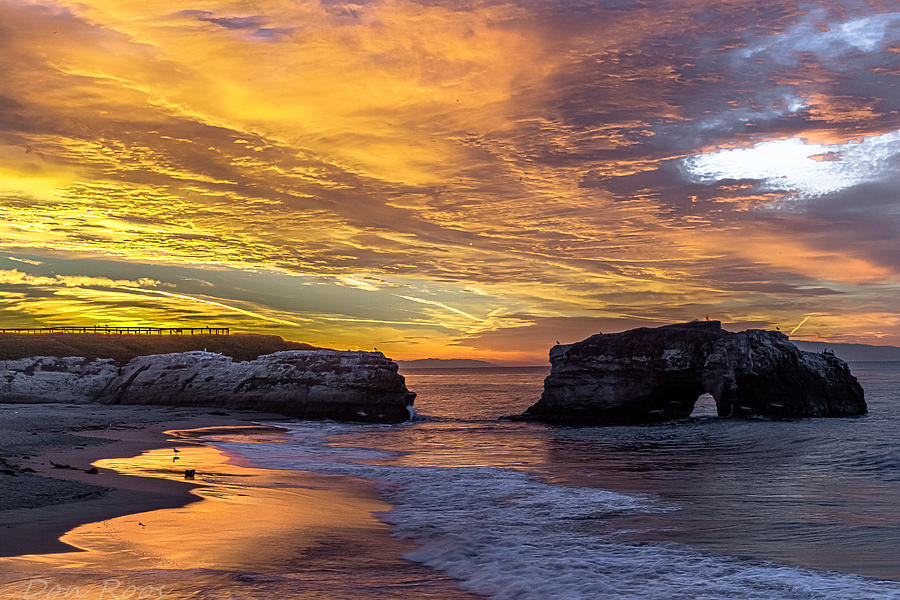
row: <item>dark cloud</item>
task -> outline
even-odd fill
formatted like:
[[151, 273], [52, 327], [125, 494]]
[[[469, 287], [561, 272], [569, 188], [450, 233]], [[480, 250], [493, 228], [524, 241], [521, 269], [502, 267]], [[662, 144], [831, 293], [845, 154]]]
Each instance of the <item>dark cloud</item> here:
[[250, 29], [259, 30], [266, 22], [264, 18], [259, 16], [232, 17], [221, 17], [215, 16], [212, 12], [200, 10], [183, 10], [179, 14], [193, 17], [199, 21], [208, 22], [223, 27], [227, 29], [238, 30]]

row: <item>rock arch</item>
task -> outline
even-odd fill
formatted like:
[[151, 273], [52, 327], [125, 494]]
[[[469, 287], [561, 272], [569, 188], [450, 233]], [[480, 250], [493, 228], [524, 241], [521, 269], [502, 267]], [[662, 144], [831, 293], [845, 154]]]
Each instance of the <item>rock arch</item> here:
[[786, 418], [813, 416], [837, 417], [863, 414], [867, 410], [862, 389], [845, 362], [830, 354], [819, 354], [801, 351], [779, 332], [756, 330], [734, 333], [723, 330], [719, 321], [685, 323], [655, 328], [640, 328], [616, 334], [598, 334], [574, 344], [556, 346], [550, 350], [551, 374], [546, 378], [541, 399], [518, 418], [565, 424], [602, 425], [650, 423], [688, 417], [701, 393], [710, 393], [715, 399], [719, 416]]

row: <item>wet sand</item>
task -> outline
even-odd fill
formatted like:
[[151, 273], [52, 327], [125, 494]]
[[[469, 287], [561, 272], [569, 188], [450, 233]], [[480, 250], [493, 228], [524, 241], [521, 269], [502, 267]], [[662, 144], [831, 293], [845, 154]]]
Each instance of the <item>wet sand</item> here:
[[[45, 404], [34, 405], [0, 404], [0, 456], [13, 469], [13, 474], [0, 474], [0, 497], [4, 499], [0, 512], [0, 556], [73, 550], [57, 539], [79, 524], [157, 508], [174, 507], [198, 500], [191, 492], [192, 485], [168, 480], [129, 477], [101, 467], [96, 474], [86, 472], [96, 460], [112, 456], [134, 456], [148, 449], [168, 445], [165, 429], [220, 425], [248, 425], [285, 418], [267, 413], [241, 412], [213, 414], [207, 409], [173, 409], [169, 407], [140, 407]], [[57, 469], [54, 464], [70, 467]]]
[[[90, 435], [114, 441], [77, 450], [59, 449], [28, 459], [34, 464], [49, 460], [96, 466], [101, 473], [52, 469], [75, 482], [101, 483], [113, 489], [97, 498], [37, 508], [21, 508], [0, 512], [3, 536], [0, 545], [7, 555], [20, 550], [28, 553], [0, 558], [0, 598], [163, 598], [477, 598], [459, 589], [455, 581], [401, 557], [413, 547], [390, 536], [388, 527], [375, 516], [392, 508], [378, 499], [371, 483], [354, 478], [258, 468], [207, 444], [202, 440], [273, 441], [283, 434], [276, 428], [250, 424], [241, 418], [186, 415], [179, 419], [135, 429], [91, 431]], [[184, 469], [196, 469], [193, 482], [184, 480]], [[192, 431], [168, 431], [187, 424]]]

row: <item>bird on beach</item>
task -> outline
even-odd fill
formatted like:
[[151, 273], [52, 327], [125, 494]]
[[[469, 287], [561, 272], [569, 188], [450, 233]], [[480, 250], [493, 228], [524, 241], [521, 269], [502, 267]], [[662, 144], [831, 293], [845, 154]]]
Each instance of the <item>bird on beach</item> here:
[[174, 453], [178, 453], [181, 451], [176, 448], [174, 448], [173, 451]]
[[556, 345], [560, 345], [560, 341], [558, 340], [556, 340]]
[[138, 522], [138, 525], [142, 527], [146, 527], [146, 525], [141, 522]]

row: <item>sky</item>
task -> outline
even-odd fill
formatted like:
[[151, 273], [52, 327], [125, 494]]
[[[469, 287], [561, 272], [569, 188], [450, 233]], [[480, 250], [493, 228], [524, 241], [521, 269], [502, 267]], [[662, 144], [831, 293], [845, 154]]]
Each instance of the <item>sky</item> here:
[[900, 345], [900, 15], [896, 2], [731, 0], [385, 1], [283, 0], [0, 0], [0, 327], [74, 325], [227, 326], [340, 349], [380, 350], [395, 359], [468, 357], [508, 364], [546, 364], [548, 347], [606, 332], [710, 317], [735, 330], [778, 327], [800, 339]]

